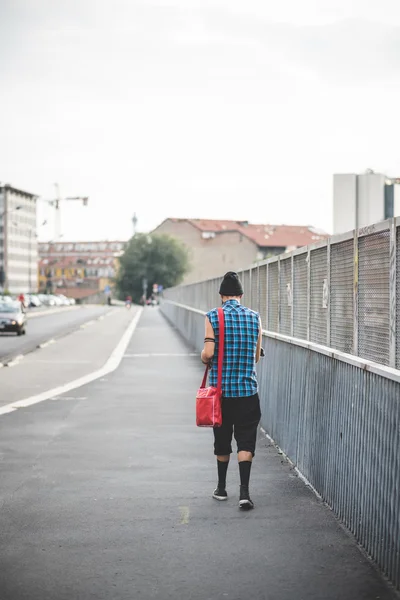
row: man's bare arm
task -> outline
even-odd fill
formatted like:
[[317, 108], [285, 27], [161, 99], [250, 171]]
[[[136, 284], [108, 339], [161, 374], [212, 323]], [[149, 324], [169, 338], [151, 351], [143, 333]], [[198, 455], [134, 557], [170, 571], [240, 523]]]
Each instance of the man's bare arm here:
[[204, 364], [209, 364], [212, 359], [214, 355], [215, 349], [215, 336], [214, 331], [208, 317], [206, 317], [205, 322], [205, 337], [204, 346], [203, 350], [201, 354], [201, 359]]

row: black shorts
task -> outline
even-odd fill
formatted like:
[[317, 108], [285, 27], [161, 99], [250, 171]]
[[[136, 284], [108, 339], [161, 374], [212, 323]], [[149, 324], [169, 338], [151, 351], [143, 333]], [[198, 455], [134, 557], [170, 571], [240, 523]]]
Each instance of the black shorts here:
[[257, 394], [247, 397], [242, 397], [222, 398], [222, 426], [214, 429], [214, 455], [228, 455], [232, 453], [232, 448], [231, 443], [233, 434], [237, 443], [237, 452], [244, 451], [251, 452], [254, 457], [257, 435], [257, 431], [261, 416], [259, 397]]

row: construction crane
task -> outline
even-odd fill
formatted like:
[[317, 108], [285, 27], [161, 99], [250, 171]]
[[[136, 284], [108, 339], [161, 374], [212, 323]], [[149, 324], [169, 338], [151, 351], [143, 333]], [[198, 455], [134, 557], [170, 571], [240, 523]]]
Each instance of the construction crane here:
[[88, 204], [89, 197], [85, 196], [68, 197], [62, 198], [60, 192], [59, 184], [55, 182], [56, 193], [56, 197], [51, 200], [47, 200], [48, 204], [55, 207], [55, 235], [54, 239], [57, 240], [61, 237], [61, 206], [62, 202], [69, 201], [79, 201], [83, 203], [83, 206], [87, 206]]

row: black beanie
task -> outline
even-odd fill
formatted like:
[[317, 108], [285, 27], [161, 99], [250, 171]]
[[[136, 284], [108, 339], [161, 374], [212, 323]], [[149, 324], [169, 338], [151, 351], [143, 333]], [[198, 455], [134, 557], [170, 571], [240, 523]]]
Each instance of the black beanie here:
[[223, 296], [239, 296], [243, 295], [243, 288], [241, 283], [236, 272], [227, 272], [224, 277], [220, 287], [219, 294]]

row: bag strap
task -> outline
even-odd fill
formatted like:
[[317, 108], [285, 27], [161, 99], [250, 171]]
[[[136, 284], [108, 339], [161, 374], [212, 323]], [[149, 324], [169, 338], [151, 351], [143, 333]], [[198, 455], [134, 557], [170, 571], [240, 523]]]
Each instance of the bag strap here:
[[225, 331], [224, 312], [221, 306], [218, 309], [219, 331], [219, 339], [218, 362], [218, 369], [217, 390], [221, 393], [222, 391], [222, 373], [224, 353], [224, 343]]
[[209, 368], [207, 364], [203, 378], [202, 383], [200, 387], [203, 388], [207, 387], [206, 386], [208, 371]]
[[[224, 354], [224, 336], [225, 332], [224, 317], [224, 312], [222, 308], [218, 308], [219, 332], [219, 341], [218, 364], [218, 370], [217, 389], [222, 393], [222, 370]], [[206, 386], [208, 371], [210, 366], [206, 366], [201, 386], [201, 388], [205, 388]]]

